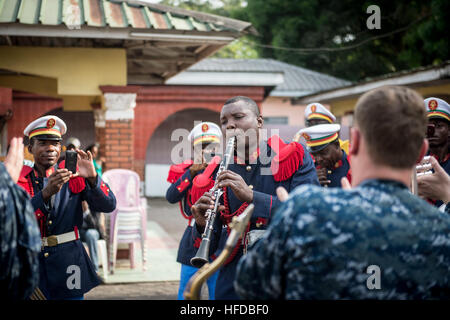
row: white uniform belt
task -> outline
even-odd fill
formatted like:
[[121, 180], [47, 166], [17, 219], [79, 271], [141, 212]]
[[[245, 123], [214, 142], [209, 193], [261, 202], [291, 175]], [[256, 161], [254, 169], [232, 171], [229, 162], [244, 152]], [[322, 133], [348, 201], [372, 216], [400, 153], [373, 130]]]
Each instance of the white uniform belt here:
[[189, 225], [192, 227], [195, 225], [195, 220], [196, 219], [192, 218]]
[[44, 237], [40, 240], [42, 240], [42, 245], [43, 247], [47, 246], [51, 247], [60, 244], [72, 241], [79, 239], [79, 236], [77, 230], [58, 235], [53, 235], [48, 237]]

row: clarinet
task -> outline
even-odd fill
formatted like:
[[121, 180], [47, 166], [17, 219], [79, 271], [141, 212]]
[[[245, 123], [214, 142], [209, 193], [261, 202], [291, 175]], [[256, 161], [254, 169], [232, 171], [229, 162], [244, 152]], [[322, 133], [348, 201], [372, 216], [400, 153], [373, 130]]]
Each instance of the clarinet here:
[[222, 160], [219, 167], [214, 185], [209, 192], [213, 194], [215, 198], [214, 208], [206, 210], [206, 224], [205, 229], [202, 235], [202, 238], [200, 246], [196, 254], [190, 261], [191, 265], [198, 268], [202, 267], [202, 266], [210, 260], [208, 260], [211, 236], [213, 230], [219, 204], [219, 200], [223, 193], [222, 189], [217, 187], [217, 179], [221, 172], [227, 169], [231, 161], [231, 158], [234, 152], [236, 137], [230, 137], [227, 143], [226, 151]]

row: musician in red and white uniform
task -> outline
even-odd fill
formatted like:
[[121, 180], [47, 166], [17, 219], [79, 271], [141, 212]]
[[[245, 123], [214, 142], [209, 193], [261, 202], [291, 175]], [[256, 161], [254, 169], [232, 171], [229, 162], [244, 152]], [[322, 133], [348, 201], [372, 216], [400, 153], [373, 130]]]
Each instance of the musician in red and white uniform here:
[[[281, 139], [275, 135], [266, 140], [261, 133], [263, 126], [263, 119], [258, 106], [252, 99], [242, 96], [238, 96], [227, 100], [221, 110], [220, 119], [222, 133], [225, 137], [236, 136], [237, 140], [234, 161], [217, 177], [218, 187], [223, 188], [224, 192], [217, 215], [211, 239], [210, 253], [220, 254], [225, 245], [230, 230], [229, 223], [233, 217], [241, 214], [250, 203], [254, 204], [254, 213], [242, 239], [248, 239], [247, 235], [256, 231], [265, 230], [274, 210], [280, 203], [276, 195], [276, 189], [281, 186], [289, 192], [301, 184], [319, 184], [313, 161], [308, 151], [300, 143], [294, 142], [287, 144]], [[237, 263], [242, 255], [245, 245], [239, 240], [232, 253], [220, 270], [216, 285], [216, 299], [240, 299], [234, 289], [233, 283], [235, 276]], [[190, 208], [196, 220], [194, 230], [196, 237], [195, 241], [200, 239], [206, 224], [205, 212], [214, 207], [214, 200], [210, 193], [206, 193]], [[254, 132], [256, 136], [255, 140], [244, 138], [248, 132]]]
[[34, 167], [24, 166], [20, 175], [18, 183], [30, 196], [42, 237], [42, 249], [39, 255], [39, 268], [40, 274], [39, 289], [44, 295], [46, 299], [83, 299], [84, 294], [101, 283], [88, 256], [80, 239], [78, 230], [82, 227], [83, 218], [82, 201], [86, 201], [93, 210], [107, 213], [113, 211], [116, 205], [116, 199], [109, 187], [97, 174], [94, 167], [91, 154], [78, 150], [77, 171], [71, 172], [65, 168], [65, 161], [57, 164], [61, 151], [61, 136], [67, 131], [66, 124], [60, 118], [52, 115], [42, 117], [32, 122], [25, 128], [24, 133], [29, 139], [28, 151], [34, 156]]
[[[433, 97], [431, 97], [424, 100], [425, 107], [427, 112], [428, 124], [427, 137], [429, 144], [429, 155], [435, 158], [448, 175], [450, 175], [450, 105], [445, 100]], [[444, 202], [440, 199], [433, 199], [431, 191], [432, 189], [429, 183], [429, 178], [423, 176], [418, 178], [419, 195], [425, 198], [428, 198], [431, 203], [437, 207], [441, 207]]]
[[[193, 234], [192, 227], [195, 222], [189, 209], [203, 193], [209, 190], [214, 184], [214, 178], [213, 173], [220, 163], [220, 157], [213, 155], [219, 150], [222, 134], [220, 129], [216, 124], [209, 122], [202, 122], [194, 127], [190, 133], [188, 138], [192, 145], [194, 152], [194, 159], [187, 159], [182, 164], [171, 165], [167, 180], [171, 185], [166, 193], [166, 199], [171, 203], [179, 202], [181, 214], [187, 221], [187, 226], [179, 245], [177, 256], [177, 260], [181, 265], [180, 283], [178, 294], [178, 299], [183, 300], [183, 293], [186, 285], [191, 277], [198, 269], [190, 265], [190, 259], [195, 256], [200, 241], [191, 238]], [[213, 301], [215, 292], [215, 284], [217, 277], [217, 273], [208, 279], [207, 283], [208, 287], [209, 297]]]
[[345, 151], [341, 147], [339, 143], [339, 138], [340, 124], [321, 124], [304, 128], [299, 131], [302, 137], [306, 140], [307, 148], [314, 158], [319, 181], [322, 186], [331, 187], [341, 187], [341, 178], [346, 177], [350, 183], [351, 181], [351, 174], [349, 157]]

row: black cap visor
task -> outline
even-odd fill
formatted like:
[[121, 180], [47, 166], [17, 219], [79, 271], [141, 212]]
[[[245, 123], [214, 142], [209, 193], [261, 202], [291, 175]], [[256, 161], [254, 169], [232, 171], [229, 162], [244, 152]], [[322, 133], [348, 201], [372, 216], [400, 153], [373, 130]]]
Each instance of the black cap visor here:
[[31, 139], [43, 140], [60, 141], [62, 141], [62, 138], [56, 135], [48, 134], [42, 134], [40, 135], [36, 135]]

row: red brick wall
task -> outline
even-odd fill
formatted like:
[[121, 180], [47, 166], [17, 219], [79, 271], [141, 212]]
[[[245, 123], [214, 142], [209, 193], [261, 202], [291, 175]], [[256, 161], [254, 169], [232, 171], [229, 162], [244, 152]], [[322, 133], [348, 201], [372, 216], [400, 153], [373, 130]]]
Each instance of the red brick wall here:
[[106, 162], [104, 165], [104, 171], [110, 169], [116, 168], [129, 169], [133, 169], [133, 120], [106, 120], [104, 146], [105, 144], [105, 150]]

